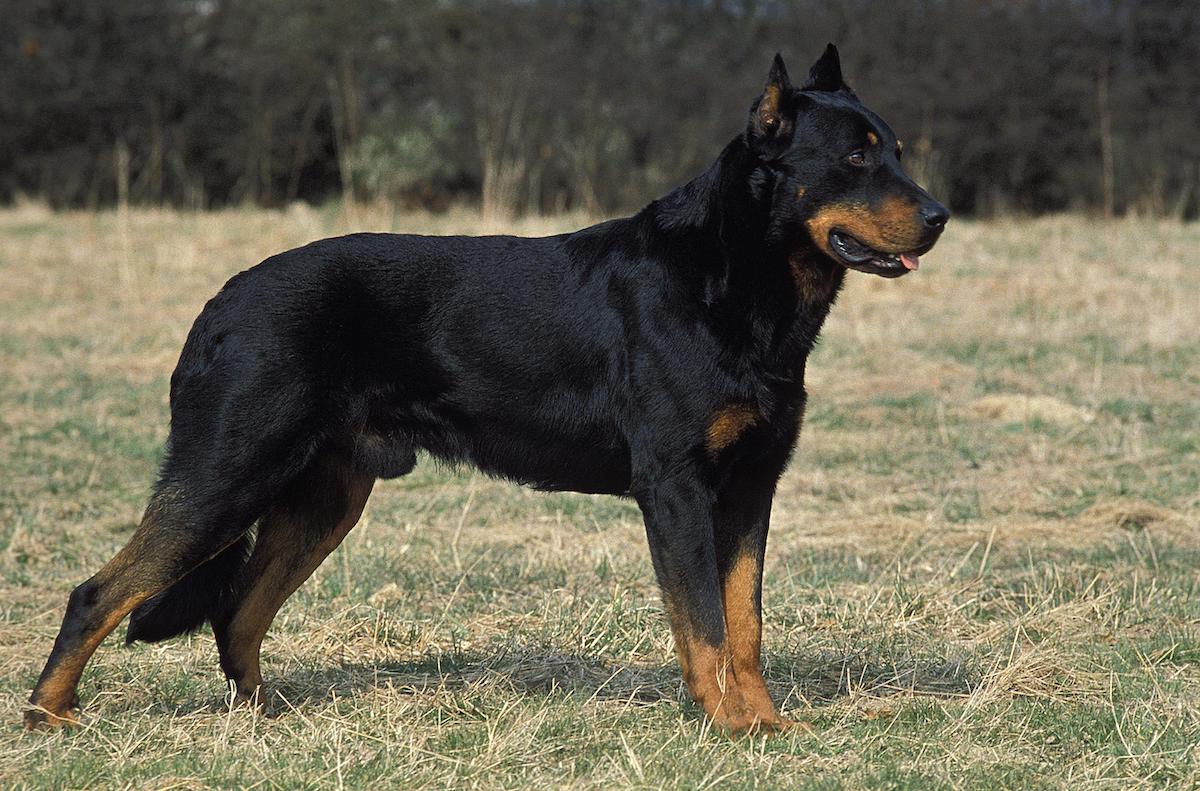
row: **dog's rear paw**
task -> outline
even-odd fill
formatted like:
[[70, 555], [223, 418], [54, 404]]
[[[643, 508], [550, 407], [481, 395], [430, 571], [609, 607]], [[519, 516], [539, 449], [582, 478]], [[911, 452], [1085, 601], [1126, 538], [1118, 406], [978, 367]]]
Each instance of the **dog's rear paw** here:
[[23, 717], [25, 729], [31, 731], [56, 729], [65, 725], [79, 725], [81, 709], [78, 697], [74, 697], [69, 705], [61, 712], [53, 712], [45, 708], [31, 704], [25, 709]]
[[251, 687], [237, 687], [231, 683], [225, 699], [226, 707], [231, 710], [247, 709], [254, 710], [265, 709], [266, 696], [264, 688], [261, 684]]

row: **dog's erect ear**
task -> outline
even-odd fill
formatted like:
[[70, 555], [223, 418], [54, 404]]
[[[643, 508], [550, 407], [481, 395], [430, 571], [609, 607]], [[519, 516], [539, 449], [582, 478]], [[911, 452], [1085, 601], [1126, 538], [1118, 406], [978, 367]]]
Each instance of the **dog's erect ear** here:
[[814, 63], [809, 72], [808, 79], [804, 85], [803, 90], [834, 92], [841, 91], [852, 94], [851, 89], [845, 84], [842, 74], [839, 54], [837, 48], [830, 42], [821, 57]]
[[780, 54], [776, 52], [763, 92], [752, 107], [749, 131], [752, 139], [759, 141], [777, 139], [791, 130], [783, 112], [783, 105], [793, 87], [787, 73], [786, 67]]
[[766, 85], [769, 87], [773, 85], [777, 87], [784, 92], [792, 87], [785, 64], [780, 53], [777, 52], [773, 59]]

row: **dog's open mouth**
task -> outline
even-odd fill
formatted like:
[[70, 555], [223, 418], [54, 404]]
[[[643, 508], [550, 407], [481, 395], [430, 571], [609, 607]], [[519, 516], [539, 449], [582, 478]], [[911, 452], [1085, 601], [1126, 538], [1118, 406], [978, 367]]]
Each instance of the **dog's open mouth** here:
[[847, 267], [861, 271], [891, 278], [900, 276], [919, 268], [919, 256], [932, 249], [932, 244], [908, 252], [898, 253], [885, 253], [872, 248], [845, 232], [834, 230], [829, 233], [829, 246]]

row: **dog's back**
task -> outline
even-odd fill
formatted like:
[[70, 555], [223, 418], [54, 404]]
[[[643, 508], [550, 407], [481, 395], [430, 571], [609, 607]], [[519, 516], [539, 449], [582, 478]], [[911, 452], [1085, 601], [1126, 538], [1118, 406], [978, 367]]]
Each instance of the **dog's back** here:
[[[383, 478], [408, 471], [393, 459], [407, 459], [415, 446], [451, 462], [463, 461], [537, 487], [624, 493], [629, 487], [628, 451], [617, 390], [629, 384], [619, 373], [628, 366], [622, 283], [646, 289], [633, 257], [587, 257], [569, 235], [531, 239], [511, 237], [429, 237], [385, 234], [361, 234], [322, 241], [276, 256], [235, 277], [209, 302], [190, 333], [172, 383], [173, 431], [186, 431], [193, 412], [203, 413], [206, 426], [215, 404], [230, 398], [245, 403], [245, 389], [276, 394], [268, 400], [251, 400], [258, 412], [234, 416], [267, 432], [279, 412], [293, 425], [300, 415], [323, 439], [355, 450], [367, 470]], [[293, 408], [279, 406], [290, 393], [299, 401]]]

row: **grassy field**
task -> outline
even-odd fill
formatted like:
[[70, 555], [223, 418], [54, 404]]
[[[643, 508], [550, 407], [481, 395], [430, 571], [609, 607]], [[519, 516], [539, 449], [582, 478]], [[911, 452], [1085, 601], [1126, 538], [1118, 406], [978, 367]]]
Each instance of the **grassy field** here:
[[[17, 787], [333, 787], [930, 788], [1197, 786], [1200, 774], [1200, 227], [1132, 221], [1105, 224], [1072, 218], [980, 224], [956, 221], [917, 275], [895, 282], [854, 274], [809, 365], [810, 412], [797, 455], [775, 503], [765, 591], [767, 678], [787, 715], [812, 723], [812, 731], [737, 741], [707, 731], [681, 689], [636, 507], [619, 499], [540, 493], [425, 462], [408, 478], [378, 485], [363, 522], [282, 611], [263, 648], [270, 699], [264, 711], [228, 711], [210, 632], [154, 646], [122, 647], [117, 634], [101, 648], [84, 678], [85, 727], [51, 734], [22, 732], [19, 714], [56, 632], [68, 592], [121, 547], [139, 518], [166, 432], [168, 377], [191, 320], [229, 275], [279, 250], [350, 229], [474, 232], [474, 217], [392, 215], [382, 210], [58, 215], [27, 207], [0, 213], [0, 784]], [[517, 225], [517, 232], [559, 231], [580, 222], [567, 218]]]

